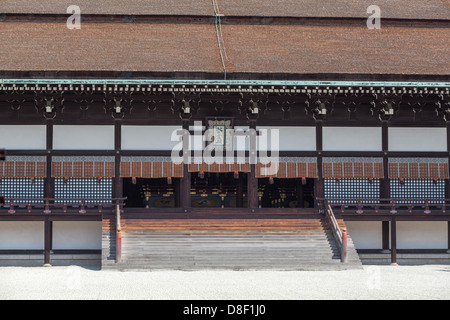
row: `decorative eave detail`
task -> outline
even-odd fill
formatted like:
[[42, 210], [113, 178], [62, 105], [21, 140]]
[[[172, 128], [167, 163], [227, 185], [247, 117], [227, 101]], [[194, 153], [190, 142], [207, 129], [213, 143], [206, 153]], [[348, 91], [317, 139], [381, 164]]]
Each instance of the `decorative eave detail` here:
[[105, 111], [115, 119], [126, 119], [135, 107], [139, 110], [146, 109], [151, 113], [160, 108], [171, 108], [172, 113], [182, 120], [187, 121], [196, 116], [200, 109], [210, 105], [218, 114], [226, 109], [236, 110], [243, 119], [254, 121], [263, 119], [276, 109], [283, 114], [282, 119], [291, 119], [291, 114], [302, 110], [309, 120], [319, 121], [332, 119], [340, 111], [340, 118], [349, 120], [357, 119], [359, 110], [370, 109], [371, 117], [383, 121], [389, 121], [398, 115], [401, 108], [409, 108], [412, 112], [414, 121], [421, 121], [425, 117], [434, 121], [449, 121], [450, 82], [385, 82], [311, 81], [266, 81], [208, 80], [181, 80], [177, 81], [157, 80], [108, 80], [16, 79], [2, 79], [0, 83], [0, 100], [17, 112], [25, 101], [35, 100], [38, 111], [43, 112], [46, 119], [54, 119], [62, 112], [66, 103], [79, 108], [86, 113], [90, 104], [102, 103]]
[[69, 80], [65, 79], [0, 79], [0, 90], [21, 90], [25, 91], [46, 90], [71, 91], [83, 90], [92, 91], [143, 91], [174, 92], [237, 92], [260, 93], [308, 93], [312, 94], [343, 93], [408, 94], [450, 94], [450, 82], [397, 82], [375, 81], [279, 81], [257, 80], [138, 80], [116, 79], [88, 79], [84, 80], [76, 79]]

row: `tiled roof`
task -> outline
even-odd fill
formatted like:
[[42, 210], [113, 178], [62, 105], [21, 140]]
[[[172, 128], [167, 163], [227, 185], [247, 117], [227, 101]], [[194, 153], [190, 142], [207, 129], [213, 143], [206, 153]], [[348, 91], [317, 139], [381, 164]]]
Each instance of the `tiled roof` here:
[[[381, 30], [371, 30], [366, 27], [367, 9], [373, 0], [216, 0], [220, 13], [224, 14], [222, 33], [218, 35], [213, 16], [213, 0], [76, 0], [82, 14], [92, 15], [82, 18], [82, 30], [70, 30], [66, 27], [67, 7], [74, 3], [70, 0], [0, 0], [0, 73], [44, 71], [65, 72], [133, 72], [179, 74], [207, 73], [212, 75], [224, 73], [223, 62], [228, 74], [263, 74], [272, 78], [287, 75], [432, 75], [450, 76], [450, 20], [450, 0], [378, 0], [377, 4], [381, 10]], [[227, 58], [222, 60], [217, 39], [222, 35]], [[129, 15], [140, 16], [136, 20]]]
[[450, 19], [450, 1], [446, 0], [379, 0], [375, 1], [371, 0], [284, 0], [280, 1], [266, 0], [219, 0], [220, 11], [226, 15], [267, 16], [284, 16], [307, 17], [333, 17], [364, 18], [368, 17], [367, 8], [372, 5], [380, 6], [382, 18], [415, 19]]
[[0, 50], [0, 70], [61, 70], [120, 71], [146, 71], [165, 72], [188, 71], [212, 72], [220, 70], [220, 58], [218, 54], [216, 35], [213, 26], [204, 24], [183, 25], [163, 24], [143, 24], [95, 23], [83, 24], [81, 30], [69, 30], [64, 23], [51, 23], [31, 22], [25, 23], [0, 23], [0, 36], [2, 43]]
[[[387, 26], [379, 30], [370, 30], [363, 26], [258, 25], [238, 25], [223, 25], [223, 34], [226, 51], [230, 62], [226, 62], [227, 72], [232, 73], [337, 74], [423, 74], [450, 75], [449, 49], [450, 45], [450, 29], [439, 27], [417, 27]], [[81, 30], [69, 30], [63, 22], [46, 23], [42, 22], [1, 22], [0, 35], [2, 42], [0, 49], [0, 70], [111, 71], [180, 72], [197, 72], [218, 73], [223, 72], [214, 24], [84, 23]]]
[[0, 13], [17, 13], [66, 14], [68, 7], [72, 5], [78, 5], [84, 14], [102, 14], [159, 15], [213, 15], [212, 0], [78, 0], [76, 1], [70, 0], [3, 0], [0, 3]]
[[224, 25], [223, 32], [228, 56], [238, 72], [262, 72], [320, 74], [334, 73], [345, 74], [351, 73], [363, 74], [450, 74], [450, 28], [425, 28], [383, 27], [379, 30], [370, 30], [365, 27], [343, 26], [240, 26]]

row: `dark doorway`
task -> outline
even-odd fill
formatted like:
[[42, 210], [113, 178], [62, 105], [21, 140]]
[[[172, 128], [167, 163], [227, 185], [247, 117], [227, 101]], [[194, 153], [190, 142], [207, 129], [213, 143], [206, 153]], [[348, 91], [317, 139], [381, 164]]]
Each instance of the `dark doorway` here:
[[259, 203], [262, 208], [314, 208], [314, 179], [291, 179], [265, 178], [263, 179], [259, 179]]
[[191, 173], [191, 206], [194, 208], [200, 208], [204, 207], [209, 208], [226, 208], [247, 207], [247, 179], [246, 174], [242, 173]]
[[124, 207], [133, 208], [173, 208], [177, 206], [177, 201], [176, 188], [175, 186], [177, 183], [176, 179], [169, 180], [165, 178], [159, 179], [146, 179], [140, 178], [136, 179], [126, 178], [123, 181], [123, 194], [127, 199]]

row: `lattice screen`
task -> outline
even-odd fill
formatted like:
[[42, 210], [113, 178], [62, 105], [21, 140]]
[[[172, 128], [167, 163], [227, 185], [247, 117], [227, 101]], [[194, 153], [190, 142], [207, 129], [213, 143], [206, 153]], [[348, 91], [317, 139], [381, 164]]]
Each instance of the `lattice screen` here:
[[[332, 199], [380, 199], [380, 179], [372, 179], [370, 182], [369, 179], [339, 179], [339, 182], [335, 179], [325, 179], [325, 198]], [[330, 201], [330, 203], [356, 203], [356, 201], [350, 201]], [[378, 201], [362, 201], [362, 203], [378, 203]]]
[[[44, 179], [40, 178], [36, 178], [33, 184], [31, 179], [27, 178], [2, 178], [0, 181], [0, 195], [5, 197], [6, 200], [13, 199], [42, 199], [44, 196]], [[39, 203], [39, 201], [27, 201], [27, 203]], [[25, 201], [14, 201], [17, 203], [25, 203]]]
[[[445, 199], [445, 180], [421, 179], [405, 179], [402, 184], [399, 179], [392, 179], [390, 182], [391, 198], [396, 199], [429, 199], [427, 200], [436, 199]], [[430, 202], [432, 204], [443, 203], [438, 201]], [[420, 203], [418, 202], [410, 201], [408, 203]], [[406, 203], [406, 202], [399, 201], [398, 203]]]
[[[55, 198], [58, 199], [112, 199], [113, 179], [107, 178], [101, 179], [101, 182], [97, 179], [75, 178], [71, 178], [66, 181], [62, 178], [55, 178]], [[86, 201], [86, 203], [105, 203], [102, 201]], [[66, 201], [55, 201], [58, 203], [68, 202]]]

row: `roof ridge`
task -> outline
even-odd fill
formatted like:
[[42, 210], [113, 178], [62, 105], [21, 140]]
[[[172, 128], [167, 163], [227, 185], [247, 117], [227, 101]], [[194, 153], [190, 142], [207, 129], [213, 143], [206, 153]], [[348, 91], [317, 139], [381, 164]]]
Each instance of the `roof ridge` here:
[[[282, 0], [275, 2], [271, 0], [222, 0], [220, 4], [222, 14], [233, 16], [284, 16], [307, 17], [351, 17], [366, 18], [370, 15], [367, 11], [368, 7], [373, 4], [373, 0], [323, 0], [319, 1], [315, 0]], [[212, 16], [211, 0], [154, 0], [150, 1], [134, 0], [76, 0], [77, 4], [81, 8], [82, 14], [118, 14], [145, 15], [149, 14], [158, 15], [181, 15]], [[448, 0], [400, 0], [396, 1], [386, 0], [378, 0], [377, 5], [381, 8], [382, 18], [413, 19], [429, 19], [448, 20], [450, 16], [450, 5]], [[69, 6], [74, 4], [72, 0], [0, 0], [0, 13], [49, 14], [53, 13], [66, 14]]]
[[[221, 24], [236, 25], [315, 25], [320, 26], [335, 25], [350, 26], [366, 26], [367, 18], [351, 17], [307, 17], [285, 16], [226, 16], [220, 15]], [[216, 17], [213, 15], [151, 15], [111, 14], [83, 14], [82, 19], [84, 23], [135, 23], [178, 24], [215, 24]], [[65, 23], [70, 16], [67, 14], [36, 14], [14, 13], [6, 13], [0, 14], [0, 22], [60, 22]], [[449, 27], [450, 19], [450, 15], [448, 19], [420, 19], [386, 18], [382, 19], [382, 25], [391, 27], [395, 26], [410, 27]]]

